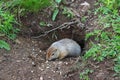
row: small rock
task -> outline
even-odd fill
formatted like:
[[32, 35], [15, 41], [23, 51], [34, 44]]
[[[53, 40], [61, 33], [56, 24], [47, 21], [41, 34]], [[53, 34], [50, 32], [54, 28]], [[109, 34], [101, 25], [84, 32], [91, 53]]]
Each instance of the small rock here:
[[56, 73], [54, 72], [56, 71], [52, 70], [53, 73]]
[[48, 59], [47, 61], [44, 63], [48, 63]]
[[35, 71], [31, 70], [31, 74], [32, 73]]
[[53, 64], [56, 64], [56, 62], [53, 62]]
[[66, 65], [68, 65], [68, 62], [65, 62]]
[[40, 80], [43, 80], [43, 77], [41, 75]]
[[24, 57], [21, 59], [26, 60], [26, 58]]
[[35, 41], [32, 41], [32, 43], [35, 43]]
[[46, 67], [48, 69], [51, 67]]
[[41, 71], [45, 70], [40, 67], [37, 68], [40, 69]]
[[74, 0], [71, 1], [74, 2]]
[[59, 64], [62, 64], [62, 61], [60, 61]]
[[59, 74], [62, 75], [62, 72], [60, 70]]
[[33, 52], [35, 50], [33, 47]]
[[42, 67], [45, 67], [43, 63]]
[[16, 62], [21, 62], [21, 60], [16, 60]]
[[35, 65], [35, 62], [32, 62], [32, 65]]
[[48, 76], [49, 79], [52, 77]]
[[39, 54], [35, 54], [35, 57], [39, 56], [37, 55]]
[[21, 44], [20, 40], [16, 39], [15, 42], [19, 44]]
[[39, 50], [40, 53], [43, 51]]

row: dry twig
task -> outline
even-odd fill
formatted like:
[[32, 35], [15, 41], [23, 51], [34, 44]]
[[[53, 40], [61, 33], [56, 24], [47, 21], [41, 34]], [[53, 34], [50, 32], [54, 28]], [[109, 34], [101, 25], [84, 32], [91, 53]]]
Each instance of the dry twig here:
[[59, 26], [48, 31], [46, 31], [42, 34], [38, 36], [34, 37], [31, 38], [39, 38], [45, 36], [51, 32], [55, 31], [56, 30], [66, 28], [70, 26], [71, 25], [79, 23], [80, 21], [78, 19], [70, 22], [66, 22]]

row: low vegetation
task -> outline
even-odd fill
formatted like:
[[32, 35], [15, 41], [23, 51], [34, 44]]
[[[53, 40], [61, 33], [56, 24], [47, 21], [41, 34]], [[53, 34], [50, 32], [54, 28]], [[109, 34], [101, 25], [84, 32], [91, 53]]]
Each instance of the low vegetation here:
[[[21, 16], [17, 16], [19, 15], [23, 15], [27, 13], [25, 12], [35, 12], [33, 13], [40, 11], [40, 10], [45, 8], [51, 5], [52, 0], [9, 0], [11, 1], [7, 0], [1, 0], [0, 3], [0, 35], [1, 37], [5, 37], [5, 36], [9, 38], [7, 39], [11, 39], [13, 40], [15, 39], [17, 34], [19, 30], [19, 29], [14, 26], [14, 25], [18, 25], [18, 22], [16, 18]], [[8, 50], [10, 50], [10, 47], [8, 43], [3, 40], [0, 41], [1, 45], [0, 43], [0, 48], [4, 48]]]
[[85, 80], [90, 80], [88, 74], [92, 73], [93, 71], [94, 70], [86, 69], [84, 70], [82, 70], [84, 71], [80, 73], [80, 79]]
[[[17, 20], [16, 22], [14, 15], [12, 14], [8, 11], [3, 9], [3, 4], [1, 1], [0, 6], [0, 37], [2, 37], [6, 36], [10, 39], [15, 39], [16, 35], [18, 31], [18, 30], [15, 26], [14, 28], [14, 24], [17, 24]], [[0, 40], [0, 48], [6, 48], [4, 49], [10, 50], [9, 44], [3, 40]]]
[[[115, 75], [120, 75], [120, 16], [119, 12], [120, 14], [119, 8], [120, 10], [120, 1], [118, 0], [98, 0], [100, 1], [96, 3], [98, 7], [95, 11], [95, 15], [99, 16], [98, 17], [97, 23], [99, 26], [99, 28], [90, 33], [86, 34], [86, 40], [92, 36], [96, 37], [95, 38], [95, 41], [90, 43], [91, 47], [86, 53], [84, 57], [85, 59], [92, 58], [96, 61], [100, 61], [98, 62], [105, 60], [105, 59], [109, 59], [113, 60], [115, 64], [114, 63], [114, 68], [113, 68], [116, 73], [118, 73]], [[96, 42], [98, 43], [93, 43]]]

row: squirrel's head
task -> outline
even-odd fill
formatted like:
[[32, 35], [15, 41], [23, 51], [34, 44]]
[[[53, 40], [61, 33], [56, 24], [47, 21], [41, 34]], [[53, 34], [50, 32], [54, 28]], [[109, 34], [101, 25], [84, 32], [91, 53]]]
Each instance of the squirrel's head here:
[[58, 58], [59, 57], [59, 53], [60, 53], [58, 49], [54, 48], [49, 48], [47, 51], [46, 56], [46, 60], [53, 60]]

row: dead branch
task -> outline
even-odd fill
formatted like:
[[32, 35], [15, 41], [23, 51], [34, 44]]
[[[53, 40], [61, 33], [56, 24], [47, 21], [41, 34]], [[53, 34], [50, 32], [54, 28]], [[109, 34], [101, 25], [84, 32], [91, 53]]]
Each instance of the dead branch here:
[[45, 36], [51, 32], [55, 31], [56, 30], [61, 29], [61, 30], [70, 26], [71, 25], [79, 23], [80, 21], [78, 19], [70, 22], [66, 22], [59, 26], [48, 31], [46, 31], [42, 34], [38, 36], [32, 37], [32, 38], [36, 39], [34, 38], [39, 38]]

